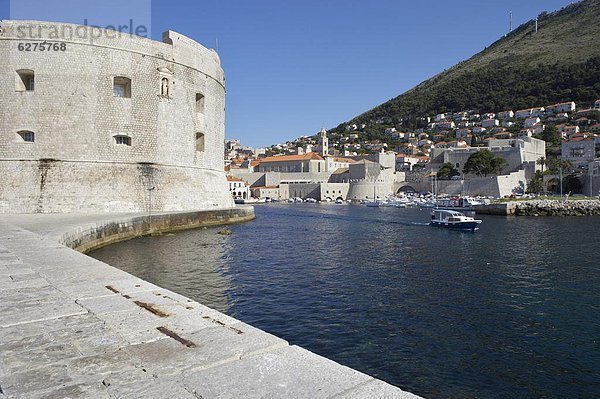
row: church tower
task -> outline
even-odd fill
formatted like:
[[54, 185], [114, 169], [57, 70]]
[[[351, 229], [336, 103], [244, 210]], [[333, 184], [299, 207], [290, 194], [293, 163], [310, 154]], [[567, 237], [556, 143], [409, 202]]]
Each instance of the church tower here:
[[328, 142], [327, 133], [326, 131], [323, 127], [319, 133], [319, 137], [320, 155], [324, 156], [328, 155]]

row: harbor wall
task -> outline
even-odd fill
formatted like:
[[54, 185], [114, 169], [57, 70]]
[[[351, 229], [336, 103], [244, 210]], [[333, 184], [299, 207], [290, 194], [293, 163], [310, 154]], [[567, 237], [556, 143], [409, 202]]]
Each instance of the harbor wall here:
[[[518, 192], [524, 192], [527, 184], [526, 173], [523, 169], [522, 170], [505, 175], [482, 177], [478, 177], [461, 180], [438, 180], [436, 183], [436, 189], [438, 193], [442, 193], [450, 195], [471, 196], [484, 196], [503, 197]], [[432, 190], [432, 186], [431, 179], [426, 178], [417, 174], [410, 174], [409, 179], [413, 181], [408, 181], [403, 185], [414, 187], [417, 191], [424, 192], [428, 192]]]
[[157, 234], [181, 230], [232, 224], [249, 221], [255, 219], [254, 208], [249, 206], [220, 210], [173, 213], [150, 214], [98, 222], [92, 225], [77, 228], [62, 235], [58, 240], [60, 244], [84, 253], [113, 243], [151, 234]]
[[507, 216], [511, 215], [520, 216], [600, 216], [600, 200], [535, 200], [533, 201], [516, 201], [475, 206], [475, 212], [479, 214], [502, 215]]

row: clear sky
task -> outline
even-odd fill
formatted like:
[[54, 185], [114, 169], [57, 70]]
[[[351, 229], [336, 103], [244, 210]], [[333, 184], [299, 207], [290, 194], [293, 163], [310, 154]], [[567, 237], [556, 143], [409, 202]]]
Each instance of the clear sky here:
[[[426, 79], [482, 50], [507, 32], [509, 24], [508, 10], [513, 10], [514, 27], [531, 19], [543, 11], [554, 11], [572, 2], [568, 0], [422, 0], [418, 1], [390, 0], [152, 0], [152, 36], [159, 41], [163, 30], [175, 30], [198, 41], [207, 47], [218, 48], [227, 79], [227, 113], [226, 130], [228, 138], [240, 138], [245, 145], [264, 146], [315, 133], [322, 127], [331, 128], [400, 94]], [[9, 0], [0, 0], [0, 19], [9, 18]], [[46, 12], [37, 7], [28, 7], [37, 19]], [[73, 23], [73, 15], [63, 17]], [[76, 0], [52, 0], [65, 3]], [[79, 4], [92, 2], [78, 0]]]

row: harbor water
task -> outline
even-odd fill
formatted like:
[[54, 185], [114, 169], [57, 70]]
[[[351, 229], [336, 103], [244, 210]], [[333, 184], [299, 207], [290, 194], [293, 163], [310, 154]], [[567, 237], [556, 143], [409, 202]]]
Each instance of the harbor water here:
[[429, 210], [381, 208], [345, 205], [282, 204], [256, 206], [256, 221], [229, 227], [231, 235], [216, 234], [223, 228], [186, 231], [171, 235], [142, 238], [105, 247], [90, 255], [158, 285], [168, 288], [319, 354], [427, 398], [600, 398], [600, 218], [544, 218], [483, 216], [479, 232], [452, 231], [428, 226]]

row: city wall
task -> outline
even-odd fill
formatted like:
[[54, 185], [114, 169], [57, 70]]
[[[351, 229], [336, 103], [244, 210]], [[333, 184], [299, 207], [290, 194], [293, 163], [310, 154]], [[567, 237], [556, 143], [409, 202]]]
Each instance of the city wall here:
[[[0, 93], [0, 181], [7, 182], [0, 185], [0, 212], [16, 213], [79, 212], [116, 212], [147, 211], [152, 200], [154, 209], [162, 211], [225, 208], [233, 206], [222, 165], [225, 98], [224, 74], [217, 54], [184, 36], [172, 31], [165, 32], [162, 43], [130, 35], [112, 36], [106, 32], [94, 40], [77, 37], [50, 36], [54, 29], [60, 32], [84, 28], [78, 25], [31, 21], [0, 21], [0, 85], [4, 88]], [[64, 51], [20, 51], [23, 45], [38, 45], [46, 41], [63, 47]], [[29, 26], [45, 28], [24, 37], [20, 28]], [[23, 87], [24, 77], [33, 80], [28, 87]], [[123, 93], [116, 95], [116, 86], [123, 87]]]

